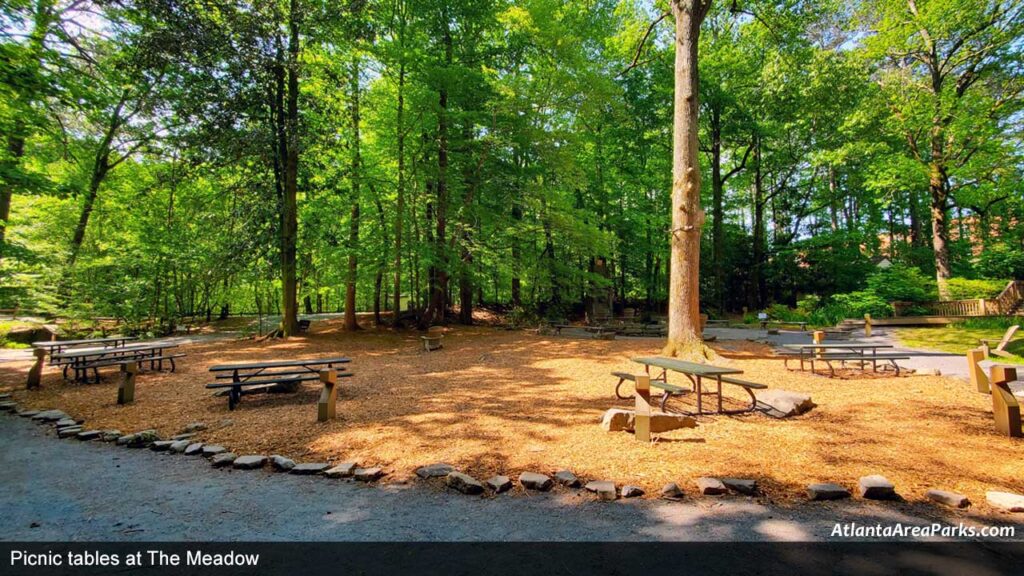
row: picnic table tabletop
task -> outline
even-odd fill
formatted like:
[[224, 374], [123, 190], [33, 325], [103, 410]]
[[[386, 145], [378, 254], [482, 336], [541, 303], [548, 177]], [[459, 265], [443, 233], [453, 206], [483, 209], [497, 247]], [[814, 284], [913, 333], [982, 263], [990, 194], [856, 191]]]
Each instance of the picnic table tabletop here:
[[121, 336], [119, 337], [111, 337], [88, 339], [67, 340], [43, 341], [33, 342], [32, 346], [38, 348], [51, 348], [92, 344], [99, 344], [123, 342], [136, 339], [136, 337], [130, 336]]
[[52, 355], [53, 360], [87, 358], [91, 357], [118, 356], [133, 352], [147, 352], [158, 351], [178, 347], [177, 343], [158, 342], [153, 343], [141, 343], [128, 345], [117, 347], [74, 349]]
[[246, 370], [287, 367], [301, 367], [310, 368], [314, 366], [321, 366], [325, 365], [329, 367], [335, 364], [342, 364], [352, 362], [348, 357], [335, 357], [333, 358], [278, 361], [214, 365], [209, 368], [210, 372]]
[[646, 365], [698, 376], [713, 376], [733, 374], [742, 374], [743, 370], [733, 368], [702, 364], [663, 357], [642, 357], [633, 359], [634, 362]]

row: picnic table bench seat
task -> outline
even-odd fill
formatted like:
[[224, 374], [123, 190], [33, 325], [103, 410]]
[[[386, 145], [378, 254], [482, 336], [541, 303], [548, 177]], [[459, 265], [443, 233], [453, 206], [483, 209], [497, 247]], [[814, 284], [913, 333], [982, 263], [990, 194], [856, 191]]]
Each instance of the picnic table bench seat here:
[[835, 369], [832, 362], [838, 361], [844, 364], [849, 361], [858, 362], [862, 364], [871, 363], [873, 372], [878, 372], [878, 362], [883, 361], [892, 366], [897, 376], [900, 375], [901, 367], [898, 365], [897, 360], [906, 360], [911, 359], [909, 355], [897, 353], [884, 353], [880, 354], [869, 355], [851, 354], [830, 354], [819, 357], [812, 356], [806, 359], [811, 363], [811, 371], [815, 371], [815, 361], [825, 362], [829, 369], [831, 378], [835, 376]]
[[[350, 372], [341, 372], [334, 369], [335, 364], [348, 364], [351, 359], [344, 357], [335, 357], [323, 359], [262, 362], [239, 364], [217, 365], [209, 368], [216, 381], [205, 386], [210, 389], [226, 390], [230, 410], [234, 410], [243, 394], [280, 391], [292, 392], [296, 390], [299, 383], [310, 381], [323, 381], [325, 391], [318, 406], [320, 411], [319, 420], [324, 421], [333, 417], [333, 404], [335, 396], [335, 377], [350, 377], [354, 375]], [[325, 369], [329, 375], [325, 379], [321, 376]]]
[[[308, 370], [306, 374], [288, 374], [272, 375], [268, 377], [251, 378], [244, 381], [218, 382], [206, 384], [207, 389], [227, 389], [227, 393], [229, 405], [229, 410], [234, 410], [240, 400], [242, 395], [260, 392], [269, 392], [282, 389], [282, 385], [287, 386], [293, 384], [297, 385], [303, 382], [312, 381], [318, 381], [320, 378], [319, 374], [309, 373]], [[341, 373], [337, 376], [351, 376], [351, 373]]]
[[[666, 411], [667, 401], [673, 396], [679, 396], [689, 392], [687, 388], [669, 383], [662, 379], [665, 375], [664, 372], [660, 378], [650, 380], [650, 386], [664, 391], [661, 397], [660, 405], [662, 412]], [[721, 375], [721, 382], [743, 388], [751, 397], [751, 407], [756, 407], [756, 398], [752, 390], [768, 389], [768, 385], [742, 380], [731, 376]], [[615, 371], [610, 374], [620, 379], [615, 388], [615, 396], [620, 399], [628, 399], [633, 397], [621, 394], [621, 387], [626, 381], [635, 382], [637, 377], [632, 373]]]
[[171, 366], [171, 373], [176, 370], [175, 358], [185, 357], [186, 353], [177, 353], [156, 356], [140, 355], [130, 355], [94, 360], [72, 365], [67, 365], [66, 368], [72, 368], [75, 372], [75, 380], [88, 382], [88, 373], [91, 369], [96, 384], [100, 381], [99, 368], [114, 366], [122, 366], [132, 362], [142, 365], [149, 361], [151, 369], [163, 370], [163, 360], [169, 361]]

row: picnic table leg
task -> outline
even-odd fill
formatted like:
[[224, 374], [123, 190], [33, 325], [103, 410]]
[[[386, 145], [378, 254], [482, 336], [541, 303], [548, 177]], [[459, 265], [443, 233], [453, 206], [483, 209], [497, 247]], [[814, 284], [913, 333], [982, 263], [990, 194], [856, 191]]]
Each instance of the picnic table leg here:
[[318, 404], [318, 422], [325, 422], [334, 419], [336, 414], [337, 385], [337, 372], [332, 369], [319, 371], [319, 376], [323, 386]]
[[650, 379], [648, 375], [638, 375], [636, 380], [634, 432], [635, 441], [650, 442], [651, 438], [651, 417], [650, 394]]
[[971, 382], [979, 393], [990, 393], [990, 390], [988, 377], [980, 366], [980, 362], [985, 359], [985, 351], [979, 348], [967, 351], [967, 359]]
[[1016, 368], [1004, 366], [993, 366], [991, 370], [990, 381], [991, 379], [994, 422], [997, 433], [1001, 435], [1018, 438], [1023, 436], [1021, 416], [1019, 403], [1008, 387], [1008, 383], [1017, 379]]
[[702, 405], [702, 379], [700, 375], [696, 375], [696, 379], [697, 411], [698, 415], [703, 414]]
[[722, 386], [722, 382], [721, 375], [716, 375], [717, 387], [717, 391], [718, 401], [717, 399], [718, 407], [718, 413], [723, 413]]
[[29, 372], [26, 388], [31, 389], [38, 388], [40, 385], [46, 350], [42, 348], [37, 348], [34, 350], [35, 362]]
[[137, 362], [129, 362], [121, 365], [121, 377], [118, 390], [117, 404], [122, 405], [134, 402], [135, 385], [136, 377], [139, 366]]

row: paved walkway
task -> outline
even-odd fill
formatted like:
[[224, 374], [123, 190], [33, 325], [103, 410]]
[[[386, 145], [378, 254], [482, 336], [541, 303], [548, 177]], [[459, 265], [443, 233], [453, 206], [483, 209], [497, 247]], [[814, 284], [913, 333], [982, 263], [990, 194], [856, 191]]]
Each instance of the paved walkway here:
[[[311, 477], [299, 477], [265, 471], [215, 470], [202, 458], [127, 449], [101, 443], [57, 439], [43, 427], [12, 415], [0, 415], [0, 511], [0, 541], [112, 540], [117, 541], [247, 540], [356, 541], [789, 541], [828, 540], [836, 522], [866, 524], [990, 523], [924, 504], [851, 502], [804, 504], [787, 508], [763, 505], [752, 499], [735, 497], [689, 499], [681, 503], [648, 500], [601, 503], [574, 491], [528, 496], [501, 495], [491, 499], [469, 497], [418, 485], [380, 487]], [[1024, 539], [1022, 524], [1016, 538]]]

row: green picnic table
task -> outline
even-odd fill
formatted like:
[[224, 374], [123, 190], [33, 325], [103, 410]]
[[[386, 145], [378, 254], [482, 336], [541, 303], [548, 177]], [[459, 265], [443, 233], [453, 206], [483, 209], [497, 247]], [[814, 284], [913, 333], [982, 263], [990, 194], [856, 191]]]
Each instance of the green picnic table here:
[[[659, 375], [651, 378], [651, 385], [665, 391], [662, 401], [662, 411], [670, 396], [679, 395], [687, 391], [684, 388], [669, 384], [666, 379], [669, 371], [682, 374], [692, 382], [696, 396], [697, 410], [695, 415], [714, 414], [733, 414], [753, 411], [756, 407], [756, 398], [751, 390], [768, 388], [764, 385], [737, 379], [731, 376], [744, 373], [740, 369], [703, 364], [662, 357], [639, 357], [632, 361], [644, 365], [645, 371], [649, 376], [651, 367], [662, 370]], [[723, 406], [722, 383], [740, 386], [751, 396], [751, 405], [740, 410], [726, 410]], [[713, 412], [703, 410], [703, 398], [705, 394], [717, 396], [717, 409]], [[713, 379], [716, 384], [716, 392], [703, 392], [703, 378]], [[623, 374], [617, 373], [620, 378]]]

